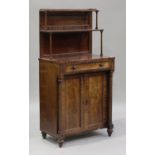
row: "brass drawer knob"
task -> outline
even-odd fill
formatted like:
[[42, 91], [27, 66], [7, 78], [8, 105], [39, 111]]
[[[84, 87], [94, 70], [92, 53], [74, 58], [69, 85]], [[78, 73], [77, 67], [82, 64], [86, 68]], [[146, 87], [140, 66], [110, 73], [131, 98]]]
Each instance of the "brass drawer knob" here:
[[99, 67], [103, 67], [103, 64], [99, 64]]
[[72, 67], [72, 70], [76, 70], [77, 68], [74, 64]]

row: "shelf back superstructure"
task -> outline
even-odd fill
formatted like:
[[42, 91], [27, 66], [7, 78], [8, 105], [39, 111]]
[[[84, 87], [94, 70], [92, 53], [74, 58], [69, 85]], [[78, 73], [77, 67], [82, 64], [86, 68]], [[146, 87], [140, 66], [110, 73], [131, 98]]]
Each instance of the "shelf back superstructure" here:
[[[91, 54], [92, 52], [92, 32], [95, 31], [100, 31], [101, 33], [101, 41], [102, 39], [102, 35], [103, 29], [98, 29], [98, 10], [96, 9], [73, 9], [75, 10], [67, 9], [41, 9], [40, 12], [40, 57], [47, 57], [55, 55], [66, 54], [85, 53]], [[92, 24], [92, 16], [93, 12], [96, 12], [96, 25], [95, 29], [93, 29]], [[102, 54], [102, 48], [101, 50], [101, 56]], [[101, 43], [101, 48], [102, 46], [102, 41]]]

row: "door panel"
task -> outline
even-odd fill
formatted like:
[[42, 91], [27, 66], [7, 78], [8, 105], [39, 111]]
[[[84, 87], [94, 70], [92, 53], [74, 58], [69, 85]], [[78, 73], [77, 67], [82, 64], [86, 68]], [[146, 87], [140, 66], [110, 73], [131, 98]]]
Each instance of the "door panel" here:
[[84, 79], [85, 90], [85, 115], [84, 120], [85, 128], [89, 128], [102, 126], [103, 122], [102, 123], [103, 117], [103, 74], [90, 74], [86, 75]]
[[65, 114], [62, 116], [66, 118], [62, 120], [65, 120], [64, 125], [65, 123], [65, 133], [72, 132], [79, 130], [81, 127], [81, 78], [77, 76], [68, 76], [65, 80], [65, 101], [63, 103], [64, 109], [65, 109], [63, 113]]
[[107, 93], [108, 79], [107, 74], [102, 72], [103, 73], [95, 73], [71, 75], [66, 76], [64, 82], [64, 90], [63, 94], [64, 94], [62, 106], [62, 116], [63, 122], [62, 120], [64, 132], [66, 134], [72, 134], [77, 133], [81, 131], [85, 131], [90, 129], [99, 128], [105, 127], [107, 123], [107, 99], [108, 95]]

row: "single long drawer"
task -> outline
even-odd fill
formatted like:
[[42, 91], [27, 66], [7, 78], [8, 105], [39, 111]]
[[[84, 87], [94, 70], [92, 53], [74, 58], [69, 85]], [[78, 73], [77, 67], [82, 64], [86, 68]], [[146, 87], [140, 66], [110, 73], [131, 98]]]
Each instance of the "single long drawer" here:
[[89, 63], [75, 64], [70, 64], [66, 65], [65, 69], [65, 73], [80, 72], [84, 71], [99, 70], [110, 70], [112, 65], [111, 66], [111, 61], [104, 61], [106, 62]]

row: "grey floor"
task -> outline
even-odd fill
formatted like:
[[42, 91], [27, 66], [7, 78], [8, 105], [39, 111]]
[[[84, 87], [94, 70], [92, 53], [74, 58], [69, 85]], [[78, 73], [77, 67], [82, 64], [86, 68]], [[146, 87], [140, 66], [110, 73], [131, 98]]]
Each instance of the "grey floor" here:
[[114, 131], [111, 137], [108, 137], [106, 130], [107, 129], [97, 130], [83, 135], [67, 138], [62, 148], [60, 149], [55, 141], [49, 136], [48, 135], [46, 141], [42, 139], [39, 129], [39, 104], [34, 102], [30, 102], [30, 129], [29, 131], [30, 135], [30, 139], [29, 143], [30, 147], [30, 155], [77, 155], [83, 155], [87, 153], [89, 153], [89, 155], [125, 155], [126, 153], [126, 115], [125, 108], [126, 110], [125, 104], [113, 104], [113, 117]]

